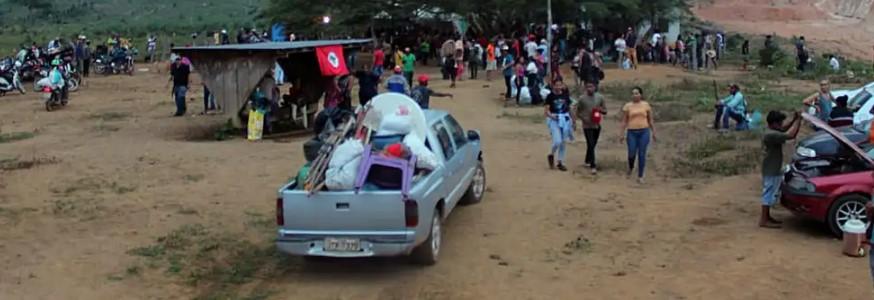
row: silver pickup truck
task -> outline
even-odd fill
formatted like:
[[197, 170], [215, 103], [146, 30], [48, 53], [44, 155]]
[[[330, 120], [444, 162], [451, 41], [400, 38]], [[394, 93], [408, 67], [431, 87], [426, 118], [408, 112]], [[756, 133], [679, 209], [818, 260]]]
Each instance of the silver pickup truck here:
[[483, 163], [479, 133], [475, 131], [465, 132], [455, 119], [446, 112], [431, 110], [425, 110], [428, 127], [426, 145], [444, 162], [442, 166], [413, 182], [408, 197], [404, 197], [400, 190], [322, 191], [310, 196], [306, 191], [296, 189], [297, 183], [293, 181], [279, 189], [277, 204], [277, 221], [279, 228], [276, 243], [279, 250], [293, 255], [337, 257], [362, 257], [410, 255], [416, 263], [432, 265], [437, 262], [440, 251], [442, 236], [441, 223], [459, 203], [468, 204], [481, 202], [486, 188], [486, 177]]

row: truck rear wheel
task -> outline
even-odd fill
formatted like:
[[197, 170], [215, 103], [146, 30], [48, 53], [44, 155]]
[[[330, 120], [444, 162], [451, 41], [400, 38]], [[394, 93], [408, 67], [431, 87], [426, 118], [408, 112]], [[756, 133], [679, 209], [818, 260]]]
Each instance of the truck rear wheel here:
[[431, 222], [428, 238], [420, 245], [413, 250], [411, 257], [415, 263], [428, 266], [436, 264], [438, 259], [442, 242], [442, 224], [439, 210], [435, 209], [434, 211], [434, 215]]

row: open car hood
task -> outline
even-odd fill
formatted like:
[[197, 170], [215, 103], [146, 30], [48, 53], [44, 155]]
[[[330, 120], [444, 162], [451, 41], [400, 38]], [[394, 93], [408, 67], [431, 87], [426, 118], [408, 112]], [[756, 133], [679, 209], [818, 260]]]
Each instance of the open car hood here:
[[870, 166], [874, 167], [874, 160], [870, 157], [858, 146], [834, 128], [830, 126], [826, 123], [822, 121], [818, 118], [807, 113], [802, 113], [802, 118], [803, 118], [817, 127], [825, 131], [846, 147], [851, 149], [861, 158], [867, 162]]

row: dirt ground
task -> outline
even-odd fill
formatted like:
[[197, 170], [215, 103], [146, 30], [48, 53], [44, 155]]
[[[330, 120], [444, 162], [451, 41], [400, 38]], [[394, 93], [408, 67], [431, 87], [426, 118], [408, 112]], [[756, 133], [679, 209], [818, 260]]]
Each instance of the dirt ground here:
[[[292, 175], [303, 161], [302, 137], [250, 143], [240, 138], [218, 142], [209, 140], [222, 116], [169, 117], [174, 109], [162, 75], [142, 72], [133, 77], [92, 78], [66, 108], [46, 113], [34, 94], [0, 97], [0, 124], [3, 132], [34, 132], [33, 138], [0, 144], [0, 161], [6, 161], [0, 177], [0, 299], [186, 299], [194, 297], [269, 299], [872, 299], [867, 260], [842, 256], [840, 242], [830, 237], [821, 224], [796, 218], [780, 208], [775, 215], [788, 222], [782, 230], [763, 230], [755, 226], [759, 211], [760, 181], [756, 171], [733, 177], [676, 178], [668, 171], [671, 158], [694, 140], [715, 134], [705, 129], [708, 116], [700, 115], [689, 122], [657, 123], [658, 141], [651, 149], [648, 183], [642, 187], [623, 177], [625, 146], [618, 143], [618, 120], [608, 117], [599, 148], [599, 160], [605, 170], [593, 177], [582, 166], [586, 146], [582, 137], [569, 148], [570, 173], [547, 169], [548, 131], [538, 116], [543, 108], [505, 107], [499, 94], [503, 89], [503, 81], [465, 80], [452, 90], [445, 81], [434, 80], [433, 89], [455, 93], [455, 99], [433, 98], [431, 106], [452, 112], [465, 128], [481, 130], [488, 177], [488, 191], [482, 204], [458, 208], [447, 221], [441, 262], [434, 267], [417, 267], [401, 259], [329, 260], [311, 262], [275, 254], [271, 240], [276, 189]], [[247, 240], [243, 253], [215, 258], [215, 265], [229, 264], [252, 248], [278, 259], [266, 261], [256, 256], [260, 269], [246, 274], [245, 261], [230, 271], [227, 280], [192, 284], [187, 263], [203, 263], [196, 255], [155, 261], [131, 250], [168, 240], [167, 235], [191, 224], [202, 225], [208, 236], [226, 236], [202, 252]], [[673, 68], [644, 66], [639, 71], [607, 71], [607, 83], [628, 80], [649, 80], [665, 84], [691, 75]], [[197, 88], [189, 103], [190, 113], [203, 109]], [[628, 99], [608, 99], [611, 114]], [[428, 69], [432, 78], [439, 78], [434, 69]], [[719, 73], [722, 78], [738, 73]]]
[[866, 0], [702, 0], [693, 6], [692, 10], [698, 18], [716, 23], [730, 31], [764, 35], [773, 34], [785, 37], [804, 36], [818, 52], [833, 51], [852, 58], [870, 60], [874, 53], [874, 49], [870, 37], [874, 29], [874, 13], [860, 9], [852, 14], [848, 14], [840, 9], [844, 3], [870, 1]]

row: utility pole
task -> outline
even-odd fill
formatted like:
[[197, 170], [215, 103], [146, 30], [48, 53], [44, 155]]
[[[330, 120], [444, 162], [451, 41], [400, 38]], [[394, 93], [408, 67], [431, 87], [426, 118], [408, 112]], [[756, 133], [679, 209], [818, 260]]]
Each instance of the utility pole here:
[[550, 61], [547, 65], [547, 72], [550, 79], [550, 84], [554, 78], [552, 78], [552, 74], [551, 65], [552, 65], [551, 60], [556, 59], [555, 57], [551, 57], [552, 53], [551, 52], [553, 41], [553, 36], [551, 27], [553, 22], [552, 15], [551, 4], [551, 0], [547, 0], [548, 25], [546, 25], [547, 35], [547, 47], [545, 55], [549, 57]]

